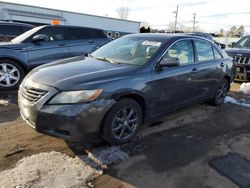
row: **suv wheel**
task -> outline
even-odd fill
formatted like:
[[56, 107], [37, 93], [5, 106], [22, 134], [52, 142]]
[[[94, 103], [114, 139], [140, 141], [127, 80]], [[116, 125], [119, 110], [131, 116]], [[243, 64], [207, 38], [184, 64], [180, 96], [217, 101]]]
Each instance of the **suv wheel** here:
[[113, 144], [123, 144], [128, 142], [134, 138], [140, 127], [142, 123], [142, 111], [140, 105], [135, 101], [131, 99], [122, 99], [116, 103], [111, 109], [106, 116], [103, 123], [102, 132], [102, 136], [108, 143]]
[[24, 77], [25, 74], [24, 71], [19, 64], [14, 61], [5, 59], [0, 59], [0, 90], [7, 89], [15, 89], [17, 88]]
[[225, 98], [229, 88], [229, 83], [227, 79], [225, 78], [223, 78], [219, 85], [211, 102], [212, 102], [213, 105], [217, 106], [222, 104]]

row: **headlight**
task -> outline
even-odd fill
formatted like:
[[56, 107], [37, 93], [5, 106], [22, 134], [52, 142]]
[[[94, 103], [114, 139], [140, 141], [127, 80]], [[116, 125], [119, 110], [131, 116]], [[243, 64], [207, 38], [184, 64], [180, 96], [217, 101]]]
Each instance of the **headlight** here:
[[90, 102], [94, 100], [102, 93], [103, 89], [99, 89], [95, 90], [91, 90], [73, 91], [67, 91], [59, 93], [55, 96], [49, 102], [49, 104], [64, 104], [79, 103]]

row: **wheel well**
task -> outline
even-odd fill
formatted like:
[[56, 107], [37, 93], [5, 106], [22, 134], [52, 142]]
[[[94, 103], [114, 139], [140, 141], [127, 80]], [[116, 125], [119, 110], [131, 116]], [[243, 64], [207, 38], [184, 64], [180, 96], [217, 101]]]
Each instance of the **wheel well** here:
[[121, 96], [118, 100], [126, 98], [129, 98], [135, 100], [140, 106], [142, 110], [143, 120], [144, 121], [145, 114], [146, 112], [146, 105], [145, 100], [142, 96], [135, 94], [129, 94]]
[[228, 90], [229, 92], [230, 88], [231, 78], [227, 75], [223, 78], [227, 79], [229, 85]]
[[6, 57], [1, 57], [0, 60], [2, 59], [9, 60], [13, 61], [19, 64], [26, 74], [28, 73], [28, 70], [26, 66], [24, 66], [24, 64], [17, 60], [12, 58]]

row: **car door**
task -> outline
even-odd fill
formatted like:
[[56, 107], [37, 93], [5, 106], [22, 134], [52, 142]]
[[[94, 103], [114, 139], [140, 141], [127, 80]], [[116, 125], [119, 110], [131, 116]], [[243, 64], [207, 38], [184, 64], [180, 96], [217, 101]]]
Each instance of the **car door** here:
[[196, 83], [191, 79], [193, 72], [196, 68], [197, 65], [194, 60], [194, 50], [192, 40], [187, 39], [182, 40], [175, 42], [166, 52], [163, 58], [172, 57], [178, 58], [180, 62], [180, 66], [161, 68], [155, 68], [152, 73], [152, 88], [154, 99], [155, 113], [161, 113], [172, 109], [177, 108], [191, 102], [199, 89], [196, 87]]
[[[67, 47], [66, 44], [67, 41], [66, 34], [64, 27], [62, 27], [48, 26], [43, 28], [30, 37], [26, 42], [27, 50], [31, 67], [35, 67], [39, 65], [52, 62], [61, 59], [69, 57], [69, 52]], [[40, 35], [39, 34], [45, 35], [46, 37], [47, 38], [43, 41], [39, 42], [36, 43], [32, 42], [32, 38], [36, 35]]]
[[[218, 50], [215, 48], [213, 44], [209, 42], [204, 40], [200, 40], [196, 39], [195, 41], [194, 39], [194, 43], [196, 54], [196, 60], [198, 64], [197, 68], [192, 76], [192, 80], [197, 83], [197, 87], [200, 88], [198, 97], [200, 98], [198, 99], [206, 98], [211, 96], [214, 89], [219, 80], [223, 65], [222, 57]], [[215, 57], [215, 52], [217, 57], [216, 59]], [[219, 58], [219, 54], [220, 56], [222, 58]]]
[[76, 56], [85, 55], [92, 52], [98, 48], [98, 45], [97, 45], [95, 40], [91, 37], [91, 29], [87, 28], [75, 27], [69, 27], [68, 30], [68, 34], [69, 40], [67, 44], [69, 51], [71, 57]]

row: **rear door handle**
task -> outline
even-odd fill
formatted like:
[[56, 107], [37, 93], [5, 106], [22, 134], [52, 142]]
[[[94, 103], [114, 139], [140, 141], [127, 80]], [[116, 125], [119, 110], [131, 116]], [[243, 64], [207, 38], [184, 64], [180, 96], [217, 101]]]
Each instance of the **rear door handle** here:
[[220, 65], [222, 67], [224, 67], [225, 65], [222, 61]]
[[64, 47], [62, 46], [66, 46], [66, 44], [59, 44], [59, 46]]
[[89, 40], [88, 43], [93, 43], [94, 41], [93, 40]]

